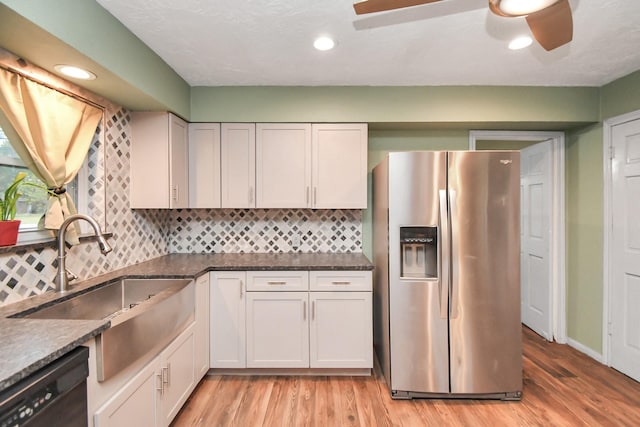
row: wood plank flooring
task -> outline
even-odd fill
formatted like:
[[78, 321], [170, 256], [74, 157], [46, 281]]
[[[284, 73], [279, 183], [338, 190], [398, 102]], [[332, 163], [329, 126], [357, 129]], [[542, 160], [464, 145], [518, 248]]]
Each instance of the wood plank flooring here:
[[567, 346], [547, 342], [524, 326], [523, 330], [524, 376], [523, 400], [519, 402], [426, 399], [406, 401], [392, 400], [378, 366], [371, 377], [227, 376], [206, 376], [173, 422], [172, 427], [201, 426], [236, 426], [240, 427], [269, 426], [470, 426], [640, 426], [640, 384], [616, 371], [601, 364]]

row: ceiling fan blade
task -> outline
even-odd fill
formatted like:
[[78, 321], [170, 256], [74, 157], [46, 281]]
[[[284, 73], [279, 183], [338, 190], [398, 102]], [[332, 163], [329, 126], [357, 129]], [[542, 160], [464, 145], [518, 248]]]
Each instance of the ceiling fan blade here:
[[443, 0], [366, 0], [354, 4], [354, 9], [357, 15], [379, 12], [415, 6], [425, 4], [438, 2]]
[[526, 19], [534, 37], [545, 50], [550, 51], [571, 41], [573, 34], [573, 25], [571, 8], [568, 0], [563, 0], [537, 12], [527, 15]]

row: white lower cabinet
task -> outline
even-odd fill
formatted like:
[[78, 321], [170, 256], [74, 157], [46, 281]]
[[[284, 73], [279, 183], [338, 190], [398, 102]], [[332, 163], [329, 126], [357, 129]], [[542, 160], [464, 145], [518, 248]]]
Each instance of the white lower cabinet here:
[[368, 369], [373, 368], [372, 293], [371, 271], [251, 271], [246, 272], [225, 272], [211, 273], [211, 368], [295, 368]]
[[308, 301], [308, 292], [247, 292], [247, 368], [304, 368], [309, 367], [309, 356]]
[[210, 272], [210, 368], [246, 368], [245, 309], [245, 294], [246, 272]]
[[160, 359], [157, 358], [136, 375], [131, 381], [100, 408], [94, 415], [94, 427], [115, 427], [126, 426], [149, 427], [162, 425], [162, 416], [159, 411], [160, 403], [157, 396], [161, 381], [159, 374], [161, 367]]
[[372, 317], [372, 292], [310, 292], [311, 313], [310, 318], [310, 357], [309, 364], [311, 368], [369, 368], [373, 367], [372, 350], [373, 346], [371, 325]]
[[94, 427], [119, 427], [123, 426], [148, 427], [163, 427], [168, 426], [193, 390], [196, 384], [194, 358], [194, 325], [192, 324], [159, 355], [149, 363], [101, 407], [97, 410], [94, 416]]
[[210, 279], [209, 274], [204, 274], [196, 279], [196, 288], [195, 311], [196, 324], [195, 328], [195, 354], [194, 358], [196, 379], [197, 382], [208, 373], [210, 362], [210, 347], [209, 343], [210, 339], [210, 320], [209, 316], [210, 284]]
[[160, 393], [160, 404], [162, 412], [162, 418], [161, 426], [168, 426], [179, 411], [196, 385], [194, 357], [195, 353], [195, 335], [193, 326], [191, 332], [184, 335], [168, 346], [161, 355], [161, 361], [160, 378], [162, 382]]

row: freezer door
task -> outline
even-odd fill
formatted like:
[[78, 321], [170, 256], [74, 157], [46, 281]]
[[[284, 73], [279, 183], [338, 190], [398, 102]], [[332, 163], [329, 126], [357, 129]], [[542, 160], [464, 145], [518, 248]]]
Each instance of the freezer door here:
[[449, 200], [452, 236], [452, 267], [450, 304], [451, 393], [486, 394], [521, 391], [522, 387], [522, 360], [520, 302], [520, 212], [519, 152], [450, 152], [448, 159]]
[[[446, 189], [446, 152], [408, 152], [404, 153], [391, 153], [389, 157], [388, 234], [389, 271], [390, 373], [392, 391], [402, 391], [420, 393], [449, 393], [447, 318], [447, 286], [442, 284], [442, 235], [441, 211], [446, 216], [446, 206], [441, 210], [440, 200]], [[429, 245], [437, 241], [438, 256], [420, 255], [419, 247], [430, 252]], [[434, 263], [439, 263], [434, 269], [432, 265], [424, 268], [423, 263]], [[403, 258], [405, 270], [404, 277], [402, 270]], [[401, 229], [405, 232], [401, 240]], [[445, 277], [449, 268], [445, 268]]]

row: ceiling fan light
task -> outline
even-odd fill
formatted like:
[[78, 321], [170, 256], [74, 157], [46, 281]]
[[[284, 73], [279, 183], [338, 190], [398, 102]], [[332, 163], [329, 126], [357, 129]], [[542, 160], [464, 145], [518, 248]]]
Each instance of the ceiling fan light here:
[[513, 50], [517, 50], [522, 49], [531, 45], [533, 41], [531, 37], [527, 36], [521, 36], [513, 39], [508, 45], [509, 49]]
[[561, 0], [490, 0], [490, 7], [493, 12], [503, 16], [523, 16], [542, 10], [556, 3]]

